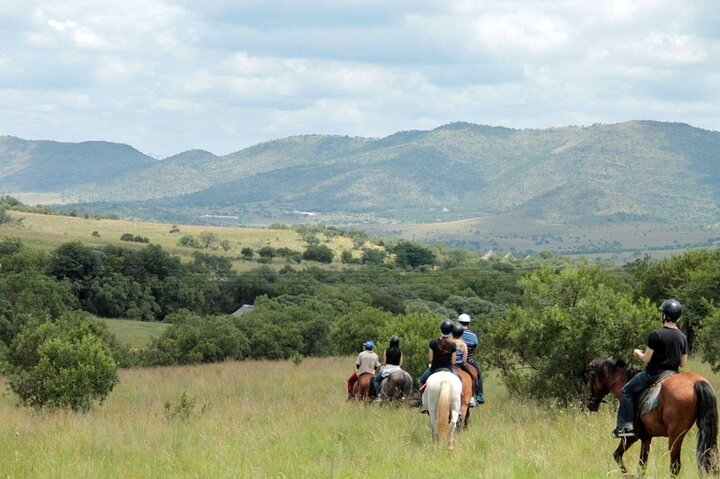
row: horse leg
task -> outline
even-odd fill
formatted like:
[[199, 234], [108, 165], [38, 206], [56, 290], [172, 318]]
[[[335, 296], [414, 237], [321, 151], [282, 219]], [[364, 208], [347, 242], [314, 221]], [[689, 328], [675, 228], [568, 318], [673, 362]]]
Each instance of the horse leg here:
[[647, 462], [650, 450], [651, 443], [651, 439], [650, 438], [646, 439], [641, 439], [641, 449], [640, 454], [639, 465], [641, 470], [641, 474], [644, 474], [647, 464]]
[[614, 452], [613, 456], [624, 475], [628, 472], [623, 460], [623, 455], [630, 447], [633, 444], [638, 440], [635, 436], [630, 438], [625, 438], [621, 439], [618, 446]]
[[671, 473], [674, 477], [679, 473], [681, 466], [681, 449], [684, 438], [688, 430], [686, 429], [679, 431], [668, 431], [668, 446], [670, 453], [670, 461], [671, 459], [670, 467]]

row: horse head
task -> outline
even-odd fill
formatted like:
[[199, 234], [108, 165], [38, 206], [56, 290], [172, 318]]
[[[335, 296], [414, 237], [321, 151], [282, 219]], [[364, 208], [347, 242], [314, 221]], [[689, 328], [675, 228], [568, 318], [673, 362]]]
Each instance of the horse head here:
[[606, 395], [610, 392], [620, 376], [627, 368], [627, 364], [621, 359], [616, 360], [609, 358], [594, 358], [586, 368], [585, 377], [589, 387], [589, 394], [586, 402], [586, 406], [590, 412], [597, 412]]

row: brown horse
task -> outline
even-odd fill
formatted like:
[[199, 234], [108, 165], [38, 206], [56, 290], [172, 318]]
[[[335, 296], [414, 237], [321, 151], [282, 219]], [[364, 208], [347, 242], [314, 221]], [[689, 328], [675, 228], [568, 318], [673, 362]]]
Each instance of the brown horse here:
[[[693, 372], [683, 372], [671, 376], [662, 383], [658, 408], [635, 420], [636, 437], [622, 439], [614, 452], [614, 458], [623, 472], [628, 472], [621, 456], [637, 439], [641, 440], [640, 464], [641, 468], [645, 467], [650, 449], [650, 445], [652, 437], [668, 437], [668, 446], [671, 461], [670, 469], [673, 476], [679, 472], [681, 465], [681, 450], [683, 439], [694, 423], [698, 426], [696, 453], [698, 465], [701, 470], [710, 473], [718, 473], [718, 450], [717, 446], [718, 416], [716, 396], [711, 386], [705, 378]], [[619, 400], [622, 387], [637, 373], [623, 361], [605, 358], [595, 358], [587, 368], [587, 379], [591, 390], [586, 404], [590, 411], [597, 411], [604, 397], [611, 391]]]
[[473, 397], [473, 380], [470, 374], [460, 368], [456, 368], [456, 373], [461, 380], [462, 386], [460, 419], [457, 424], [458, 428], [462, 427], [463, 429], [467, 429], [469, 423], [470, 407], [471, 398]]
[[366, 402], [369, 398], [369, 394], [371, 383], [375, 375], [371, 373], [364, 373], [358, 377], [358, 379], [353, 388], [353, 394], [356, 399], [360, 399]]

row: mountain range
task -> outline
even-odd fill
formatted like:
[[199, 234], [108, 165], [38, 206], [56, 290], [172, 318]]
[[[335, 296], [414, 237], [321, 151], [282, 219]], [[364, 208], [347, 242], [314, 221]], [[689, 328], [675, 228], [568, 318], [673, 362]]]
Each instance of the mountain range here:
[[523, 130], [455, 122], [427, 131], [404, 131], [381, 139], [322, 135], [295, 136], [256, 145], [222, 157], [195, 149], [158, 161], [127, 145], [105, 142], [61, 143], [0, 136], [0, 193], [22, 198], [36, 196], [79, 209], [154, 220], [193, 222], [203, 216], [236, 216], [241, 224], [288, 221], [310, 212], [328, 223], [393, 222], [430, 222], [503, 215], [562, 224], [590, 224], [609, 220], [704, 225], [720, 223], [720, 133], [680, 123], [634, 121], [618, 124]]

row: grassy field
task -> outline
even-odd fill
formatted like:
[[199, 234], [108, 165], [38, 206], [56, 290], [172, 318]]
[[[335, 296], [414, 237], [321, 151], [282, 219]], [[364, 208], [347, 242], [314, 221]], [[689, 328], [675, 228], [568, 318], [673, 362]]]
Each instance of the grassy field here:
[[116, 319], [100, 318], [107, 326], [109, 331], [114, 334], [119, 341], [133, 349], [138, 349], [147, 345], [151, 336], [159, 336], [170, 325], [165, 323], [155, 322], [135, 321], [123, 319]]
[[[366, 406], [345, 402], [345, 379], [352, 369], [352, 358], [307, 359], [297, 366], [290, 362], [234, 362], [201, 366], [127, 370], [121, 372], [121, 381], [105, 403], [86, 415], [62, 412], [40, 413], [15, 406], [15, 399], [9, 392], [0, 397], [0, 465], [2, 478], [350, 478], [373, 477], [419, 478], [442, 477], [475, 478], [621, 478], [611, 455], [617, 441], [609, 437], [615, 415], [605, 405], [597, 415], [574, 409], [549, 408], [510, 397], [491, 373], [486, 384], [488, 403], [474, 410], [469, 430], [460, 435], [454, 455], [432, 448], [428, 418], [410, 409]], [[647, 477], [668, 477], [666, 440], [657, 439], [650, 457]], [[699, 477], [694, 462], [695, 429], [685, 441], [681, 478]], [[634, 471], [638, 450], [635, 446], [626, 456]], [[710, 374], [701, 364], [695, 369]], [[711, 374], [715, 386], [720, 378]]]
[[[257, 251], [264, 246], [276, 248], [284, 247], [301, 252], [305, 250], [307, 246], [298, 233], [290, 229], [242, 228], [187, 225], [177, 225], [178, 232], [170, 233], [173, 225], [169, 224], [102, 219], [24, 213], [9, 211], [10, 217], [23, 219], [20, 227], [3, 226], [0, 230], [0, 237], [14, 237], [22, 239], [26, 246], [49, 251], [66, 242], [77, 241], [92, 246], [119, 245], [130, 248], [143, 248], [145, 244], [119, 240], [126, 233], [148, 238], [152, 244], [157, 244], [167, 251], [188, 261], [194, 251], [199, 251], [229, 257], [238, 270], [258, 266], [253, 262], [244, 262], [237, 259], [240, 255], [243, 247], [253, 248], [257, 259]], [[212, 249], [196, 249], [178, 246], [178, 240], [185, 235], [191, 235], [197, 239], [202, 232], [213, 232], [221, 239], [230, 242], [230, 249], [226, 252], [222, 248]], [[352, 239], [345, 237], [334, 237], [323, 243], [332, 249], [338, 258], [342, 250], [353, 248]], [[275, 260], [284, 264], [284, 259]], [[93, 232], [97, 232], [98, 236], [93, 236]]]

